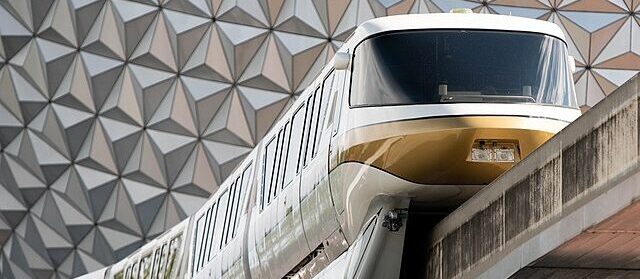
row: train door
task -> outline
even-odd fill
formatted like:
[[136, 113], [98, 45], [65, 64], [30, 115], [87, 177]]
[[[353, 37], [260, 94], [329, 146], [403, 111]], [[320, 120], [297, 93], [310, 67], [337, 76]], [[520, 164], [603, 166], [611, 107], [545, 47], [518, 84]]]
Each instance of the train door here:
[[276, 276], [272, 272], [276, 272], [274, 264], [276, 264], [274, 247], [276, 244], [276, 240], [279, 234], [277, 224], [277, 207], [274, 201], [277, 192], [274, 188], [277, 173], [277, 169], [279, 146], [283, 131], [280, 130], [267, 140], [263, 150], [262, 163], [262, 174], [259, 180], [260, 193], [258, 199], [259, 210], [255, 219], [256, 226], [255, 235], [255, 245], [257, 256], [259, 260], [259, 267], [264, 278], [270, 278]]
[[260, 206], [261, 210], [256, 220], [256, 249], [262, 273], [267, 277], [275, 277], [282, 276], [291, 269], [310, 252], [304, 233], [299, 205], [299, 186], [300, 180], [298, 158], [302, 154], [300, 150], [303, 144], [305, 121], [309, 113], [305, 102], [294, 109], [294, 114], [285, 120], [285, 124], [280, 126], [275, 134], [267, 141], [263, 158], [263, 174], [260, 195]]
[[285, 136], [282, 143], [282, 152], [278, 178], [276, 187], [280, 187], [276, 202], [277, 206], [277, 216], [279, 232], [277, 255], [277, 260], [282, 266], [282, 270], [286, 272], [290, 271], [300, 260], [309, 254], [310, 250], [305, 237], [302, 222], [299, 200], [300, 171], [299, 162], [303, 140], [303, 135], [305, 120], [307, 113], [306, 102], [294, 109], [294, 113], [286, 129]]
[[331, 128], [326, 126], [327, 116], [330, 112], [329, 105], [331, 97], [340, 90], [332, 90], [338, 88], [342, 77], [342, 71], [331, 71], [323, 80], [316, 90], [313, 106], [313, 111], [310, 128], [308, 132], [308, 143], [303, 162], [303, 169], [300, 187], [300, 201], [304, 227], [306, 236], [311, 249], [327, 251], [328, 261], [331, 261], [346, 249], [346, 244], [343, 240], [342, 234], [339, 230], [339, 225], [337, 221], [330, 190], [328, 178], [328, 157]]
[[[327, 170], [329, 177], [330, 190], [336, 216], [342, 230], [347, 229], [344, 225], [343, 215], [344, 209], [343, 188], [346, 181], [340, 176], [332, 173], [333, 169], [337, 167], [339, 153], [336, 149], [338, 137], [345, 128], [343, 123], [347, 120], [343, 119], [344, 115], [349, 111], [344, 109], [348, 107], [348, 102], [350, 86], [350, 70], [342, 69], [344, 70], [336, 70], [336, 79], [334, 91], [337, 91], [331, 100], [327, 122], [327, 128], [330, 132], [329, 139], [329, 143], [328, 166]], [[347, 238], [347, 242], [352, 241]]]

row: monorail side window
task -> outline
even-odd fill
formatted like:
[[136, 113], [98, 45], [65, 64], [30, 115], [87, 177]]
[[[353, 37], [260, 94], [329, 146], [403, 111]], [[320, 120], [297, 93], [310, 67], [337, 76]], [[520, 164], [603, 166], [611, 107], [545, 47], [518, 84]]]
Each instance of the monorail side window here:
[[242, 181], [241, 186], [239, 192], [238, 206], [238, 210], [236, 210], [236, 213], [232, 237], [235, 237], [237, 230], [239, 226], [239, 219], [241, 216], [241, 210], [245, 203], [247, 191], [248, 190], [251, 177], [250, 178], [252, 168], [252, 164], [249, 164], [243, 172], [242, 177]]
[[318, 150], [320, 139], [322, 133], [324, 121], [326, 116], [327, 106], [328, 101], [331, 94], [331, 90], [335, 72], [332, 71], [323, 81], [321, 95], [319, 96], [318, 113], [314, 116], [317, 118], [316, 122], [314, 142], [313, 151], [313, 156], [314, 158]]
[[181, 232], [180, 234], [175, 237], [171, 242], [172, 254], [169, 265], [168, 272], [170, 273], [164, 278], [170, 278], [169, 274], [171, 273], [174, 268], [176, 264], [176, 261], [175, 261], [179, 254], [179, 251], [182, 245], [183, 236]]
[[313, 108], [314, 93], [312, 92], [306, 101], [306, 108], [305, 121], [303, 135], [301, 150], [301, 154], [299, 160], [300, 160], [299, 165], [299, 169], [306, 167], [307, 161], [307, 153], [306, 151], [309, 144], [309, 136], [310, 124], [312, 116]]
[[334, 81], [332, 85], [332, 90], [333, 94], [331, 94], [330, 100], [330, 105], [327, 109], [329, 110], [326, 117], [326, 128], [333, 124], [338, 104], [340, 102], [341, 92], [342, 87], [344, 80], [344, 75], [345, 77], [344, 71], [339, 71], [335, 73]]
[[158, 273], [159, 278], [162, 278], [162, 274], [164, 274], [166, 270], [167, 257], [168, 251], [168, 246], [165, 242], [160, 249], [161, 251], [161, 257], [159, 273]]
[[320, 115], [322, 102], [322, 88], [319, 87], [316, 91], [314, 101], [313, 112], [311, 122], [311, 126], [309, 136], [309, 146], [307, 150], [308, 154], [307, 156], [312, 160], [315, 156], [315, 147], [317, 144], [318, 122]]
[[210, 242], [209, 244], [210, 239], [209, 235], [211, 234], [211, 230], [210, 232], [212, 222], [211, 217], [212, 212], [213, 208], [209, 207], [203, 216], [205, 221], [204, 222], [204, 228], [201, 236], [202, 240], [202, 247], [200, 250], [198, 265], [198, 271], [202, 268], [207, 261], [206, 255], [210, 248]]
[[231, 233], [235, 224], [235, 214], [238, 210], [238, 202], [239, 196], [238, 198], [239, 189], [241, 186], [241, 182], [242, 176], [238, 176], [235, 181], [231, 188], [231, 191], [229, 207], [230, 209], [227, 218], [223, 239], [225, 246], [231, 238]]
[[196, 222], [196, 226], [194, 238], [195, 249], [193, 249], [193, 259], [192, 266], [194, 274], [199, 271], [199, 265], [200, 259], [202, 255], [202, 251], [204, 247], [204, 239], [205, 235], [204, 234], [206, 218], [205, 219], [206, 214], [204, 214], [198, 218]]
[[229, 189], [229, 201], [227, 205], [227, 211], [225, 215], [225, 220], [223, 228], [222, 241], [221, 247], [228, 243], [228, 238], [230, 229], [232, 225], [233, 217], [233, 213], [236, 209], [235, 203], [237, 187], [239, 186], [241, 177], [239, 175]]
[[145, 256], [144, 256], [141, 261], [141, 265], [140, 278], [147, 279], [149, 279], [151, 276], [151, 262], [152, 260], [151, 255], [153, 254], [149, 254]]
[[273, 137], [267, 144], [265, 148], [263, 167], [262, 193], [261, 204], [261, 209], [268, 204], [269, 200], [270, 190], [275, 160], [275, 156], [277, 144], [277, 137]]
[[[282, 188], [283, 186], [285, 170], [287, 163], [287, 158], [290, 140], [290, 134], [291, 130], [290, 121], [288, 121], [285, 125], [283, 129], [282, 139], [279, 156], [278, 171], [277, 181], [276, 188]], [[273, 197], [276, 197], [278, 189], [274, 189], [277, 190]]]
[[168, 243], [165, 244], [168, 246], [169, 251], [167, 256], [165, 273], [163, 278], [170, 278], [170, 276], [173, 270], [175, 264], [175, 260], [177, 256], [177, 251], [178, 251], [181, 240], [181, 236], [179, 235]]
[[238, 211], [240, 211], [239, 205], [240, 193], [242, 185], [242, 175], [241, 175], [236, 179], [235, 186], [235, 192], [234, 190], [232, 201], [233, 201], [232, 206], [232, 210], [230, 214], [229, 228], [227, 228], [225, 239], [225, 243], [228, 243], [233, 237], [233, 231], [236, 225], [236, 216]]
[[216, 219], [214, 219], [217, 213], [218, 208], [218, 204], [216, 201], [209, 209], [207, 213], [207, 229], [205, 233], [206, 241], [205, 240], [206, 246], [205, 252], [203, 255], [203, 259], [204, 257], [206, 262], [207, 261], [211, 260], [212, 245], [211, 244], [213, 236], [213, 232], [214, 232], [217, 224]]
[[317, 99], [319, 99], [318, 95], [320, 94], [320, 87], [317, 87], [314, 92], [309, 98], [308, 103], [308, 110], [306, 124], [305, 137], [307, 138], [306, 143], [304, 150], [305, 155], [304, 158], [304, 166], [306, 167], [312, 156], [312, 151], [314, 143], [314, 139], [315, 131], [314, 127], [316, 127], [315, 123], [317, 120], [316, 116], [318, 103]]
[[290, 142], [289, 151], [287, 156], [286, 169], [284, 178], [284, 182], [283, 187], [289, 184], [297, 174], [299, 170], [298, 164], [301, 151], [302, 142], [303, 138], [305, 114], [306, 113], [305, 109], [306, 107], [304, 103], [294, 112], [292, 119], [292, 123], [290, 137]]
[[569, 107], [577, 107], [571, 73], [567, 58], [567, 48], [564, 42], [552, 36], [535, 33], [481, 30], [462, 30], [417, 30], [386, 33], [369, 38], [358, 45], [355, 50], [352, 75], [350, 102], [351, 107], [397, 105], [459, 103], [527, 103], [544, 104]]
[[[224, 194], [221, 194], [218, 202], [218, 206], [219, 208], [215, 220], [224, 224], [224, 220], [229, 199], [229, 191], [225, 190]], [[221, 240], [223, 228], [222, 226], [216, 226], [213, 234], [213, 238], [211, 246], [216, 248], [213, 255], [215, 255], [221, 247], [222, 242]]]
[[153, 253], [154, 255], [153, 259], [152, 278], [158, 278], [158, 274], [160, 267], [161, 250], [160, 250], [158, 246], [154, 251]]
[[281, 148], [284, 137], [283, 138], [284, 129], [280, 129], [278, 134], [278, 138], [275, 153], [274, 164], [274, 168], [272, 176], [272, 179], [269, 190], [269, 196], [267, 200], [268, 205], [271, 202], [272, 198], [277, 197], [278, 189], [277, 185], [279, 176], [279, 168], [281, 153]]
[[274, 158], [271, 182], [270, 182], [268, 190], [267, 204], [271, 204], [270, 203], [272, 199], [275, 195], [276, 186], [278, 173], [278, 168], [280, 149], [282, 138], [282, 131], [281, 129], [278, 133], [276, 142], [275, 143]]
[[138, 261], [137, 260], [133, 263], [131, 277], [134, 278], [138, 278], [139, 276], [139, 269], [140, 265]]

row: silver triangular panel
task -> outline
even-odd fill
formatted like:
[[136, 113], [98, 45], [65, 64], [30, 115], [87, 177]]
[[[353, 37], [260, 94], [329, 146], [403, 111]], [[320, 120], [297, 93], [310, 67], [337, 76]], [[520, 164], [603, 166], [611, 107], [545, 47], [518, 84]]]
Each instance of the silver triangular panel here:
[[82, 46], [87, 51], [117, 59], [123, 60], [127, 58], [126, 47], [124, 41], [124, 37], [120, 32], [118, 19], [118, 15], [112, 7], [111, 2], [107, 2], [104, 7], [97, 16], [87, 34]]
[[60, 0], [55, 1], [44, 21], [38, 33], [40, 37], [73, 47], [77, 47], [77, 43], [78, 41], [72, 16], [72, 12], [68, 1]]
[[168, 24], [164, 13], [160, 13], [155, 19], [131, 56], [132, 62], [141, 65], [165, 71], [173, 72], [177, 72], [178, 68], [175, 57], [175, 50], [171, 43]]
[[142, 4], [130, 1], [120, 0], [111, 0], [113, 12], [117, 17], [117, 24], [120, 37], [124, 41], [127, 57], [129, 57], [140, 41], [140, 40], [157, 14], [157, 7]]
[[447, 12], [453, 7], [467, 7], [478, 13], [494, 13], [537, 18], [558, 24], [565, 35], [569, 52], [575, 57], [579, 70], [574, 74], [579, 106], [587, 110], [640, 70], [640, 30], [637, 1], [625, 0], [594, 1], [590, 0], [496, 0], [492, 1], [458, 0], [39, 0], [0, 0], [0, 246], [0, 273], [2, 278], [72, 277], [116, 262], [198, 209], [300, 94], [307, 87], [360, 23], [379, 16], [407, 13]]
[[32, 36], [30, 31], [17, 19], [12, 15], [2, 6], [0, 6], [0, 26], [3, 26], [0, 30], [0, 36], [2, 51], [2, 55], [4, 59], [9, 60], [27, 43], [28, 43]]
[[212, 1], [202, 0], [166, 0], [163, 7], [170, 9], [199, 16], [206, 17], [213, 17], [212, 10]]

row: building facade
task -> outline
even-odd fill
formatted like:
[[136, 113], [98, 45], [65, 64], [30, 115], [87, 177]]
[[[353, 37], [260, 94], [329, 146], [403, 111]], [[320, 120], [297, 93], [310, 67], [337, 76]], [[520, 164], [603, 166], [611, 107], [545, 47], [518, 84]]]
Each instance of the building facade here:
[[561, 26], [567, 36], [570, 52], [576, 57], [578, 70], [574, 75], [579, 105], [587, 110], [640, 70], [640, 0], [504, 0], [482, 1], [444, 0], [20, 0], [0, 0], [0, 247], [0, 278], [73, 277], [114, 263], [195, 211], [262, 137], [274, 122], [326, 63], [358, 24], [371, 18], [396, 14], [445, 12], [457, 7], [472, 8], [475, 12], [507, 14], [551, 21]]

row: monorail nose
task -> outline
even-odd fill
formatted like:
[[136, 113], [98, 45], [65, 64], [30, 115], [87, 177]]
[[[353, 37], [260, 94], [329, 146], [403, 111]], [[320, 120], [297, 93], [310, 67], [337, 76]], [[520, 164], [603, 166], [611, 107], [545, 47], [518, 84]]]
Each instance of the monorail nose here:
[[422, 119], [379, 124], [355, 129], [346, 134], [338, 144], [338, 164], [345, 162], [357, 162], [372, 166], [411, 182], [429, 185], [483, 185], [489, 183], [545, 142], [567, 124], [558, 120], [508, 116], [465, 116], [431, 119]]

